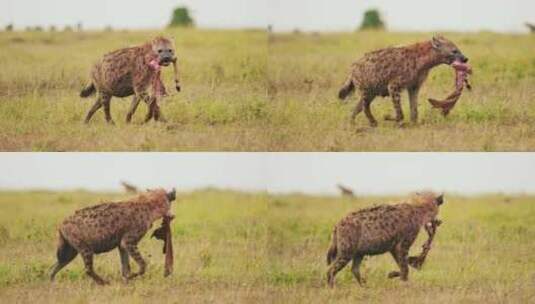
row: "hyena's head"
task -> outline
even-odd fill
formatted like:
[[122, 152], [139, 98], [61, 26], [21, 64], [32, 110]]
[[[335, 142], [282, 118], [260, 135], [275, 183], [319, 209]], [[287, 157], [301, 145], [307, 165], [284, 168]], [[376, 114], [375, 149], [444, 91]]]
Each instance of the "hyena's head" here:
[[174, 187], [169, 193], [168, 191], [166, 195], [169, 202], [170, 203], [176, 199], [176, 190]]
[[438, 35], [433, 37], [431, 41], [432, 46], [439, 54], [443, 63], [447, 64], [451, 64], [456, 61], [464, 63], [468, 62], [468, 58], [464, 55], [454, 43], [442, 36]]
[[152, 205], [152, 208], [151, 208], [154, 218], [159, 218], [163, 216], [171, 216], [171, 208], [172, 202], [176, 200], [176, 191], [174, 188], [168, 192], [161, 188], [156, 189], [147, 189], [146, 193], [142, 195], [148, 203]]
[[442, 193], [437, 193], [429, 191], [425, 191], [423, 192], [419, 192], [415, 193], [412, 195], [412, 199], [413, 203], [420, 204], [426, 204], [431, 205], [435, 207], [437, 207], [441, 206], [444, 202], [444, 194]]
[[176, 58], [174, 44], [171, 40], [164, 37], [157, 37], [151, 41], [151, 45], [153, 53], [157, 55], [158, 63], [163, 66], [167, 66], [172, 62], [176, 61]]

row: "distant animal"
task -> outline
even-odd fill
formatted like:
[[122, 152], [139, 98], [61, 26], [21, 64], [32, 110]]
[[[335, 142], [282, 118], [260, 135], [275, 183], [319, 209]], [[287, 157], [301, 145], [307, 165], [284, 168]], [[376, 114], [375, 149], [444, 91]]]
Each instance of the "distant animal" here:
[[404, 281], [408, 280], [408, 253], [422, 226], [434, 221], [439, 211], [439, 207], [444, 201], [442, 194], [438, 195], [428, 192], [413, 195], [409, 202], [404, 202], [394, 205], [381, 205], [349, 213], [336, 224], [333, 230], [331, 244], [327, 254], [327, 263], [329, 267], [327, 273], [328, 286], [333, 287], [336, 274], [352, 260], [352, 273], [361, 286], [366, 281], [361, 277], [359, 268], [365, 256], [370, 255], [377, 255], [390, 252], [401, 271], [393, 271], [389, 273], [388, 278], [399, 277]]
[[121, 181], [121, 184], [127, 193], [138, 193], [138, 188], [135, 186], [125, 181]]
[[[157, 189], [146, 192], [126, 201], [105, 203], [86, 208], [76, 211], [74, 215], [67, 217], [59, 227], [59, 239], [57, 249], [57, 261], [52, 267], [50, 279], [54, 280], [55, 275], [68, 264], [80, 253], [84, 262], [86, 274], [100, 285], [109, 283], [95, 273], [93, 266], [93, 255], [103, 253], [118, 248], [121, 262], [121, 274], [126, 281], [145, 273], [146, 263], [136, 246], [151, 227], [153, 222], [163, 217], [173, 217], [170, 210], [171, 202], [175, 200], [176, 196], [175, 190], [168, 192], [162, 189]], [[129, 257], [133, 258], [139, 266], [139, 272], [131, 273], [129, 261]]]
[[430, 70], [434, 67], [443, 64], [451, 64], [457, 61], [466, 63], [468, 60], [455, 44], [442, 36], [434, 36], [431, 40], [402, 47], [391, 47], [371, 52], [366, 54], [352, 65], [350, 74], [338, 94], [339, 98], [343, 100], [355, 89], [360, 92], [360, 100], [352, 112], [350, 120], [353, 124], [356, 117], [363, 109], [371, 127], [377, 126], [377, 122], [371, 111], [370, 105], [376, 96], [391, 96], [395, 112], [395, 118], [389, 115], [385, 116], [385, 120], [394, 120], [400, 124], [404, 118], [401, 106], [401, 93], [404, 89], [408, 89], [410, 105], [410, 117], [412, 122], [416, 123], [418, 119], [418, 95], [420, 88], [426, 79]]
[[535, 25], [527, 22], [524, 24], [527, 26], [531, 33], [535, 33]]
[[[145, 122], [152, 119], [164, 121], [158, 103], [162, 96], [167, 95], [160, 76], [160, 66], [167, 66], [172, 63], [174, 67], [175, 85], [177, 92], [181, 89], [178, 76], [177, 59], [173, 42], [166, 38], [158, 37], [140, 46], [131, 47], [120, 49], [104, 55], [102, 59], [94, 65], [91, 71], [91, 79], [79, 95], [84, 98], [96, 93], [98, 94], [96, 101], [87, 114], [84, 123], [88, 123], [96, 111], [103, 107], [107, 123], [114, 124], [110, 111], [110, 102], [112, 97], [125, 97], [134, 95], [130, 108], [126, 117], [126, 122], [130, 122], [132, 117], [135, 112], [140, 101], [144, 101], [148, 106], [148, 111]], [[152, 88], [153, 93], [151, 97], [147, 91]]]
[[338, 184], [337, 186], [343, 196], [354, 197], [354, 195], [353, 190], [348, 187], [345, 186], [341, 184]]

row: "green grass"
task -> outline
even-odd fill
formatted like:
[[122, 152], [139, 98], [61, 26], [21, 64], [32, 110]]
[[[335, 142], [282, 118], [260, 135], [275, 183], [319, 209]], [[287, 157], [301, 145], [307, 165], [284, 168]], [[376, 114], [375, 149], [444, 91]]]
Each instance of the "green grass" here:
[[[91, 65], [106, 52], [125, 46], [143, 43], [160, 32], [130, 32], [44, 33], [26, 32], [0, 32], [0, 150], [21, 151], [189, 151], [193, 150], [264, 151], [534, 151], [535, 147], [535, 70], [535, 42], [532, 36], [485, 33], [446, 33], [471, 60], [474, 71], [472, 92], [465, 92], [449, 117], [444, 118], [426, 102], [428, 97], [443, 98], [453, 90], [453, 70], [444, 66], [434, 69], [420, 93], [420, 124], [399, 129], [392, 123], [381, 121], [378, 128], [370, 129], [364, 116], [358, 116], [356, 128], [348, 124], [349, 113], [356, 102], [355, 96], [345, 105], [336, 99], [337, 92], [347, 75], [351, 63], [366, 52], [391, 45], [407, 44], [431, 38], [431, 33], [398, 33], [374, 32], [315, 34], [275, 34], [270, 37], [263, 31], [224, 31], [179, 29], [162, 32], [176, 40], [182, 78], [183, 93], [172, 92], [172, 74], [170, 70], [164, 71], [164, 80], [171, 94], [161, 105], [169, 123], [140, 124], [147, 110], [142, 104], [131, 126], [123, 123], [130, 103], [130, 98], [112, 100], [112, 114], [117, 124], [114, 128], [104, 124], [103, 113], [99, 112], [88, 127], [81, 122], [94, 100], [78, 98], [78, 93], [86, 82]], [[377, 119], [393, 111], [391, 101], [379, 97], [372, 106]], [[402, 104], [408, 115], [408, 101], [404, 93]]]
[[[532, 224], [535, 220], [535, 197], [494, 195], [471, 197], [449, 194], [439, 216], [443, 221], [425, 265], [421, 271], [411, 271], [408, 282], [386, 279], [387, 272], [397, 268], [389, 255], [367, 258], [361, 271], [369, 283], [363, 288], [358, 286], [347, 267], [338, 275], [336, 288], [330, 291], [325, 284], [325, 255], [333, 226], [346, 212], [377, 203], [400, 199], [395, 197], [361, 197], [357, 199], [300, 195], [275, 195], [211, 190], [180, 194], [173, 208], [176, 218], [172, 226], [175, 251], [175, 271], [171, 277], [163, 278], [163, 258], [160, 242], [146, 238], [140, 242], [140, 250], [149, 262], [147, 274], [127, 284], [121, 282], [119, 257], [116, 251], [97, 256], [95, 263], [97, 272], [111, 281], [111, 286], [99, 287], [84, 275], [81, 259], [77, 258], [58, 275], [56, 282], [50, 283], [45, 275], [55, 259], [56, 228], [63, 218], [77, 209], [103, 200], [125, 198], [121, 193], [61, 192], [32, 191], [28, 192], [0, 191], [0, 298], [7, 303], [27, 302], [39, 299], [40, 303], [74, 303], [117, 302], [122, 303], [173, 302], [294, 303], [352, 303], [356, 302], [389, 303], [527, 303], [535, 300], [535, 242], [535, 228]], [[419, 252], [426, 236], [422, 233], [412, 249], [411, 255]]]

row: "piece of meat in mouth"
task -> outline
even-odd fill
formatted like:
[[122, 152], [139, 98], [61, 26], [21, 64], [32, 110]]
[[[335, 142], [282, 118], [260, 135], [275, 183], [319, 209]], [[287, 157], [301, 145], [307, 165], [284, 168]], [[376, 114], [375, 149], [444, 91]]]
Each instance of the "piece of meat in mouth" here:
[[441, 109], [444, 116], [447, 116], [454, 106], [459, 99], [465, 86], [470, 90], [471, 86], [468, 80], [468, 75], [472, 74], [472, 70], [470, 66], [465, 62], [459, 61], [461, 60], [456, 60], [450, 65], [454, 68], [456, 77], [455, 82], [455, 91], [443, 100], [439, 100], [431, 98], [428, 99], [433, 107]]

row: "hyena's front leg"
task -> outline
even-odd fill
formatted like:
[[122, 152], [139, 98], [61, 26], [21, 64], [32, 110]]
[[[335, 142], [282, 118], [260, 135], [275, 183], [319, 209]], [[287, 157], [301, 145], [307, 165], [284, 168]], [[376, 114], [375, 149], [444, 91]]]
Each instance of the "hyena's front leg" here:
[[412, 123], [417, 123], [418, 119], [418, 101], [419, 87], [413, 87], [415, 88], [410, 88], [408, 91], [409, 96], [410, 108], [410, 118]]
[[130, 257], [131, 257], [135, 260], [139, 267], [139, 272], [131, 274], [126, 279], [131, 279], [144, 274], [146, 269], [146, 263], [139, 251], [137, 245], [139, 238], [134, 235], [129, 236], [125, 236], [121, 242], [120, 246], [124, 248]]
[[142, 101], [147, 105], [148, 112], [147, 113], [144, 121], [145, 123], [152, 119], [154, 115], [154, 112], [153, 97], [149, 95], [146, 91], [141, 91], [143, 92], [136, 93], [136, 96], [137, 102]]
[[124, 279], [127, 280], [130, 275], [131, 271], [129, 260], [129, 256], [127, 250], [124, 248], [120, 246], [118, 246], [119, 254], [120, 254], [121, 266], [121, 273]]
[[145, 92], [144, 92], [140, 94], [139, 93], [138, 98], [142, 100], [147, 104], [148, 110], [147, 114], [144, 121], [146, 123], [152, 119], [154, 118], [156, 121], [160, 121], [165, 122], [165, 120], [162, 115], [160, 110], [159, 103], [159, 99], [161, 98], [154, 96], [149, 96], [149, 94]]
[[134, 95], [131, 105], [126, 117], [126, 122], [129, 123], [131, 122], [132, 117], [136, 110], [139, 104], [140, 100], [137, 95]]
[[401, 91], [398, 86], [393, 85], [388, 88], [390, 96], [391, 96], [395, 112], [395, 117], [393, 118], [392, 116], [388, 115], [385, 116], [385, 120], [392, 120], [398, 122], [398, 123], [403, 121], [404, 117], [401, 106], [401, 97], [400, 93]]

